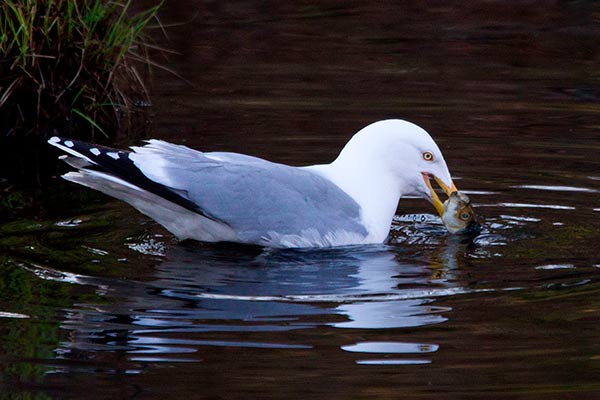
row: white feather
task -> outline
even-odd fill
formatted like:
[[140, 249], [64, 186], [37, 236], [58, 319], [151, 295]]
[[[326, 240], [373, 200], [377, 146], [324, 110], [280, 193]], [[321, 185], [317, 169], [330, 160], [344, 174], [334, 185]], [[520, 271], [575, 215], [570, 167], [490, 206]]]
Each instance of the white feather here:
[[[430, 173], [441, 178], [450, 186], [452, 182], [443, 157], [438, 147], [426, 131], [414, 124], [401, 120], [384, 120], [369, 125], [354, 135], [342, 150], [336, 160], [332, 164], [309, 166], [305, 168], [322, 175], [338, 186], [354, 199], [361, 207], [361, 219], [369, 234], [366, 241], [374, 243], [383, 242], [388, 235], [401, 196], [417, 194], [421, 197], [428, 197], [428, 190], [421, 177], [422, 172]], [[435, 154], [436, 162], [427, 162], [422, 159], [422, 151], [429, 151]]]
[[141, 212], [161, 224], [180, 239], [192, 239], [204, 241], [234, 241], [236, 236], [232, 229], [221, 223], [211, 220], [184, 208], [114, 176], [101, 172], [83, 169], [79, 171], [66, 173], [62, 178], [99, 191], [128, 203]]

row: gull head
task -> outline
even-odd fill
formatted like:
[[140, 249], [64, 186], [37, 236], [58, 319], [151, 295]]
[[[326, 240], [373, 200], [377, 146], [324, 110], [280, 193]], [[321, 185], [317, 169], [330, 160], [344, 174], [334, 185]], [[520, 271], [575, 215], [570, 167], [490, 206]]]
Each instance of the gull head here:
[[369, 176], [374, 180], [380, 180], [382, 185], [395, 186], [388, 189], [397, 193], [399, 197], [406, 196], [416, 196], [428, 199], [436, 209], [439, 214], [443, 214], [443, 204], [434, 190], [431, 181], [435, 181], [448, 196], [457, 190], [440, 149], [432, 138], [424, 129], [408, 121], [394, 119], [379, 121], [369, 125], [356, 133], [344, 148], [336, 161], [355, 171], [356, 176]]

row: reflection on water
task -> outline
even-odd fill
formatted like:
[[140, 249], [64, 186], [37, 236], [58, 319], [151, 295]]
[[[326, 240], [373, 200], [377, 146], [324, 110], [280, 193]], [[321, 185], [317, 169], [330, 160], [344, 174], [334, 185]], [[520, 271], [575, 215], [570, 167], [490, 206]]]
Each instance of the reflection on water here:
[[[126, 354], [128, 362], [201, 362], [211, 348], [230, 348], [300, 350], [316, 349], [320, 344], [305, 338], [296, 338], [287, 333], [329, 328], [335, 329], [380, 332], [421, 328], [446, 322], [453, 308], [437, 304], [436, 300], [462, 295], [522, 289], [522, 284], [494, 284], [493, 288], [474, 286], [459, 270], [466, 259], [487, 259], [500, 256], [495, 249], [525, 236], [514, 229], [538, 225], [540, 218], [506, 215], [485, 220], [478, 236], [447, 235], [438, 217], [428, 214], [407, 214], [396, 217], [389, 244], [314, 250], [281, 250], [235, 245], [203, 245], [195, 243], [166, 246], [162, 234], [126, 239], [126, 247], [145, 256], [160, 256], [160, 262], [142, 279], [116, 279], [63, 272], [37, 264], [22, 262], [19, 267], [41, 279], [91, 287], [104, 302], [81, 302], [65, 310], [60, 326], [67, 333], [54, 350], [57, 358], [66, 362], [90, 357], [94, 354]], [[342, 351], [364, 354], [354, 360], [359, 365], [398, 365], [431, 363], [432, 358], [420, 356], [436, 352], [444, 345], [429, 342], [379, 341], [359, 341], [349, 345], [342, 334], [335, 343], [337, 335], [331, 336], [329, 345], [334, 344]], [[83, 245], [91, 257], [109, 258], [109, 251]], [[50, 371], [57, 372], [79, 371], [81, 367], [67, 363]], [[564, 264], [537, 266], [536, 270], [567, 269]], [[85, 223], [77, 223], [74, 229], [85, 228]]]
[[[448, 279], [452, 274], [447, 269], [455, 260], [434, 268], [426, 261], [410, 258], [400, 249], [386, 245], [324, 250], [273, 250], [238, 247], [190, 245], [172, 248], [149, 282], [118, 281], [87, 278], [84, 283], [104, 288], [117, 303], [109, 305], [89, 305], [68, 311], [61, 327], [70, 331], [69, 340], [61, 342], [58, 351], [64, 359], [73, 353], [97, 351], [124, 351], [130, 354], [130, 360], [149, 360], [148, 353], [153, 361], [173, 361], [175, 355], [183, 354], [181, 361], [190, 361], [200, 357], [205, 347], [244, 347], [298, 349], [311, 349], [315, 344], [308, 342], [258, 342], [252, 339], [252, 334], [263, 332], [281, 332], [325, 326], [362, 329], [408, 328], [443, 323], [448, 308], [432, 305], [432, 298], [467, 292], [459, 283]], [[249, 340], [217, 340], [201, 339], [204, 333], [247, 333]], [[389, 353], [397, 354], [401, 346], [392, 346]], [[448, 258], [455, 257], [456, 248], [443, 256]], [[351, 351], [360, 351], [361, 345]]]
[[[167, 246], [162, 234], [128, 237], [123, 245], [145, 257], [161, 257], [150, 273], [139, 279], [94, 276], [61, 271], [39, 264], [23, 261], [14, 265], [40, 279], [93, 288], [95, 294], [104, 300], [100, 302], [83, 301], [66, 309], [59, 327], [67, 333], [54, 349], [57, 359], [67, 361], [88, 358], [97, 353], [126, 354], [128, 362], [201, 362], [210, 348], [236, 348], [310, 350], [318, 347], [318, 343], [288, 336], [287, 332], [321, 329], [368, 330], [379, 331], [420, 328], [445, 323], [453, 309], [439, 304], [437, 300], [463, 295], [523, 289], [532, 284], [521, 282], [494, 283], [492, 287], [473, 285], [459, 269], [468, 260], [487, 259], [504, 256], [497, 249], [535, 235], [535, 229], [543, 220], [532, 216], [503, 214], [483, 220], [481, 232], [476, 236], [448, 235], [439, 218], [430, 214], [404, 214], [396, 217], [388, 244], [314, 250], [281, 250], [228, 244], [214, 245], [192, 243]], [[357, 365], [398, 365], [431, 363], [431, 358], [420, 358], [422, 354], [437, 352], [444, 345], [428, 342], [364, 341], [348, 344], [342, 335], [335, 345], [342, 351], [365, 354], [355, 359]], [[101, 263], [112, 257], [109, 251], [85, 244], [80, 246], [93, 261]], [[575, 270], [575, 264], [538, 264], [534, 270]], [[86, 221], [68, 225], [63, 222], [48, 225], [61, 228], [86, 229]], [[50, 371], [64, 373], [81, 368], [67, 363]], [[28, 318], [28, 315], [6, 311], [0, 315], [5, 318]], [[565, 287], [591, 283], [587, 280], [558, 282]], [[364, 357], [374, 352], [378, 357]], [[333, 344], [336, 336], [332, 336], [329, 345]]]
[[[412, 354], [429, 353], [437, 351], [439, 346], [430, 344], [391, 342], [363, 342], [352, 345], [344, 346], [341, 349], [351, 352], [370, 353], [387, 354]], [[388, 358], [386, 359], [379, 359], [357, 360], [357, 364], [364, 365], [398, 365], [421, 364], [428, 364], [432, 360], [424, 359], [396, 359]]]

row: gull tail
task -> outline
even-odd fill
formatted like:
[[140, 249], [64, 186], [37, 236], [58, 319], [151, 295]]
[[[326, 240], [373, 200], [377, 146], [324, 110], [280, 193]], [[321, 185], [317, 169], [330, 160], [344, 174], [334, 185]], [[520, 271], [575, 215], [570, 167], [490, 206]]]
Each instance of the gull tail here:
[[68, 154], [60, 156], [63, 161], [78, 170], [61, 176], [67, 180], [94, 189], [125, 202], [156, 221], [180, 239], [192, 238], [197, 240], [214, 241], [233, 240], [236, 234], [227, 224], [210, 216], [196, 204], [180, 193], [145, 176], [130, 158], [131, 152], [113, 149], [84, 142], [53, 137], [47, 142]]

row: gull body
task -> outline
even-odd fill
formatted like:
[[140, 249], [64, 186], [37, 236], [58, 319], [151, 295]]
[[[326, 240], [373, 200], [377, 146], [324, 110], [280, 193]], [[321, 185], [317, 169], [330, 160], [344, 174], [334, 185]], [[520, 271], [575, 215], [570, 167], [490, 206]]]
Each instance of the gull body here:
[[78, 170], [62, 175], [66, 179], [97, 190], [128, 203], [163, 226], [179, 238], [210, 242], [227, 241], [275, 247], [322, 247], [383, 242], [387, 238], [398, 203], [402, 196], [418, 196], [428, 199], [441, 214], [444, 207], [431, 186], [430, 178], [434, 178], [448, 195], [456, 190], [441, 151], [428, 133], [417, 125], [401, 120], [384, 120], [368, 125], [353, 136], [332, 163], [300, 167], [288, 166], [241, 154], [221, 152], [203, 152], [158, 140], [149, 140], [145, 146], [131, 147], [131, 151], [120, 151], [82, 142], [53, 137], [48, 142], [69, 154], [61, 158]]

